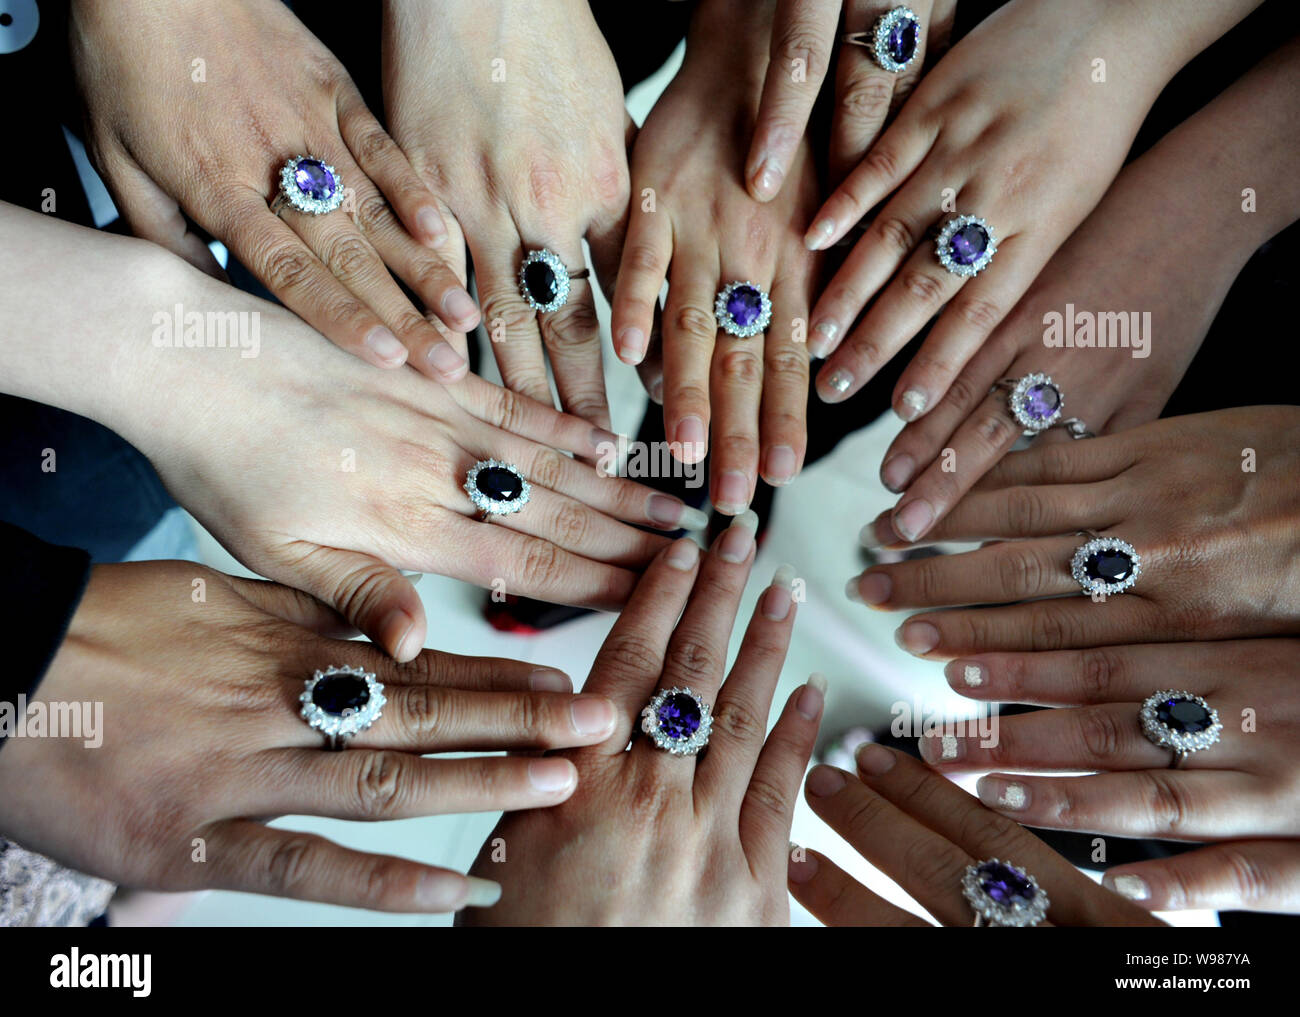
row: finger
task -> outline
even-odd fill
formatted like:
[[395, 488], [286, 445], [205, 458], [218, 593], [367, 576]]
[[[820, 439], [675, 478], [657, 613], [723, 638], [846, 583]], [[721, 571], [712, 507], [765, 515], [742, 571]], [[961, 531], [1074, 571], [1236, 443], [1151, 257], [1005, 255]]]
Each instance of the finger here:
[[773, 18], [770, 53], [753, 137], [746, 162], [745, 177], [750, 195], [759, 201], [770, 201], [778, 194], [806, 129], [811, 112], [829, 67], [841, 0], [785, 0], [777, 5]]
[[737, 808], [764, 741], [772, 700], [788, 648], [797, 609], [792, 599], [795, 574], [793, 566], [784, 565], [777, 569], [768, 588], [760, 595], [734, 663], [713, 707], [714, 721], [707, 754], [696, 776], [697, 794], [724, 796], [719, 809], [725, 814]]
[[706, 257], [697, 251], [679, 249], [673, 263], [664, 319], [664, 410], [665, 432], [676, 445], [674, 452], [685, 463], [702, 462], [707, 451], [710, 418], [709, 383], [718, 328], [713, 309], [715, 286], [720, 271], [715, 252]]
[[[602, 428], [610, 428], [610, 412], [605, 389], [600, 330], [594, 299], [594, 288], [591, 279], [572, 280], [569, 301], [558, 310], [538, 314], [541, 331], [549, 359], [563, 410]], [[558, 245], [554, 249], [568, 267], [575, 269], [585, 266], [581, 241]]]
[[625, 363], [640, 364], [647, 352], [655, 321], [659, 298], [667, 274], [672, 253], [673, 233], [669, 213], [635, 195], [630, 209], [626, 239], [619, 264], [612, 302], [611, 330], [617, 355]]
[[652, 694], [662, 670], [665, 650], [679, 615], [692, 589], [700, 557], [699, 547], [688, 537], [674, 542], [651, 563], [615, 623], [597, 655], [583, 691], [604, 696], [615, 702], [618, 719], [614, 733], [603, 745], [591, 751], [604, 755], [622, 753], [630, 740], [635, 719]]
[[500, 886], [494, 882], [399, 858], [350, 850], [316, 835], [271, 828], [252, 821], [237, 820], [215, 825], [206, 832], [205, 885], [214, 888], [388, 912], [435, 913], [455, 911], [467, 906], [490, 906], [500, 897]]
[[1113, 867], [1104, 874], [1102, 884], [1151, 911], [1175, 911], [1195, 909], [1294, 913], [1300, 910], [1300, 842], [1293, 840], [1250, 840], [1206, 847], [1162, 859]]
[[[1155, 919], [1115, 895], [1103, 891], [1072, 864], [1017, 823], [990, 810], [939, 773], [903, 753], [870, 743], [859, 749], [857, 759], [861, 780], [877, 794], [907, 815], [910, 821], [928, 827], [930, 832], [979, 860], [997, 858], [1017, 865], [1035, 877], [1050, 899], [1049, 919], [1056, 925], [1158, 924]], [[917, 861], [907, 867], [924, 882], [931, 863]], [[969, 905], [963, 901], [961, 924], [971, 924]], [[894, 844], [888, 850], [901, 851], [905, 844]], [[960, 887], [960, 874], [953, 887]]]
[[[800, 787], [814, 748], [824, 707], [825, 677], [815, 674], [791, 696], [763, 746], [746, 784], [743, 776], [751, 771], [749, 765], [743, 765], [737, 784], [743, 794], [740, 806], [740, 837], [753, 866], [765, 865], [769, 857], [777, 871], [788, 844]], [[717, 766], [706, 756], [707, 767]]]
[[792, 896], [821, 922], [828, 927], [885, 926], [929, 927], [927, 922], [884, 900], [860, 884], [826, 857], [814, 851], [796, 847], [802, 858], [792, 855], [788, 868], [788, 888]]
[[1064, 444], [1036, 444], [1025, 450], [1005, 456], [977, 485], [978, 491], [1041, 484], [1086, 484], [1111, 479], [1133, 465], [1140, 451], [1120, 436], [1108, 437], [1103, 436]]
[[781, 277], [773, 283], [774, 321], [763, 338], [762, 390], [760, 416], [761, 455], [760, 474], [771, 486], [783, 486], [791, 482], [802, 468], [807, 448], [807, 408], [810, 365], [806, 341], [796, 341], [793, 331], [787, 324], [797, 319], [807, 322], [808, 280], [797, 281]]
[[761, 337], [741, 338], [719, 331], [716, 339], [709, 379], [711, 422], [710, 500], [717, 511], [725, 515], [737, 516], [747, 510], [753, 498], [759, 459], [759, 412], [763, 389], [764, 352]]
[[1257, 777], [1225, 769], [1193, 773], [1170, 769], [1166, 766], [1129, 772], [1058, 778], [992, 774], [981, 778], [977, 787], [982, 801], [1019, 822], [1038, 827], [1130, 837], [1150, 837], [1174, 840], [1212, 840], [1270, 835], [1278, 831], [1275, 803], [1263, 791]]
[[260, 610], [322, 636], [341, 640], [349, 639], [358, 634], [358, 630], [334, 609], [306, 592], [275, 582], [222, 575], [233, 590]]
[[451, 813], [503, 811], [554, 806], [570, 797], [577, 785], [577, 770], [569, 759], [557, 756], [541, 758], [506, 756], [431, 759], [407, 752], [354, 749], [335, 752], [304, 748], [275, 749], [266, 760], [268, 785], [258, 796], [268, 800], [271, 809], [262, 808], [265, 814], [302, 814], [363, 821], [381, 821]]
[[962, 554], [929, 556], [874, 567], [858, 577], [856, 588], [850, 581], [849, 598], [885, 610], [921, 607], [1008, 603], [1040, 597], [1055, 597], [1078, 591], [1078, 584], [1071, 575], [1067, 564], [1079, 542], [1075, 537], [999, 542]]
[[554, 405], [546, 364], [538, 314], [523, 298], [518, 283], [519, 267], [524, 256], [516, 228], [508, 217], [497, 216], [489, 223], [465, 223], [476, 274], [475, 279], [485, 327], [505, 386], [547, 406]]
[[425, 649], [410, 662], [399, 664], [383, 659], [378, 661], [385, 684], [401, 685], [425, 685], [481, 692], [514, 692], [526, 690], [567, 693], [572, 691], [572, 681], [568, 675], [557, 669], [511, 659], [460, 655]]

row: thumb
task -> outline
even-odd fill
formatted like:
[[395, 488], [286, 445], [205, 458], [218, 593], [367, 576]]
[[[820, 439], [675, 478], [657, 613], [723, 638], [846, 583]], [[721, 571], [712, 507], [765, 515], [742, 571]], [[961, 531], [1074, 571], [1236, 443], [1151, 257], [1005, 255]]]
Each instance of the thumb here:
[[1300, 910], [1300, 842], [1284, 840], [1259, 840], [1222, 843], [1188, 852], [1173, 857], [1111, 868], [1103, 877], [1103, 885], [1147, 909], [1175, 911], [1193, 909], [1286, 912]]

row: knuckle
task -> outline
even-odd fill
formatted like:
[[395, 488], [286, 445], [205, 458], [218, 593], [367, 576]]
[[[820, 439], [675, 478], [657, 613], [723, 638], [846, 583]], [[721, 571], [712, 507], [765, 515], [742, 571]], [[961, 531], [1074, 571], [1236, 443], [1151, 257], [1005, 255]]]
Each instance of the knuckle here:
[[1186, 791], [1181, 784], [1162, 771], [1139, 771], [1139, 778], [1145, 782], [1145, 800], [1154, 830], [1171, 834], [1178, 833], [1186, 824], [1192, 813], [1192, 804]]
[[659, 659], [660, 648], [653, 646], [639, 634], [618, 632], [609, 637], [601, 650], [600, 657], [603, 666], [607, 665], [620, 672], [627, 673], [641, 673], [651, 664]]
[[1246, 902], [1261, 903], [1274, 899], [1271, 880], [1266, 869], [1262, 866], [1244, 849], [1229, 845], [1221, 848], [1221, 858], [1240, 899]]
[[373, 752], [365, 756], [357, 773], [355, 791], [359, 815], [365, 819], [381, 819], [390, 815], [398, 801], [405, 765], [401, 753]]
[[1004, 546], [1004, 550], [995, 557], [997, 575], [1002, 593], [1014, 599], [1019, 599], [1040, 589], [1042, 577], [1041, 561], [1031, 551], [1014, 546]]
[[996, 408], [983, 415], [976, 427], [975, 432], [978, 438], [990, 449], [999, 450], [1013, 443], [1020, 434], [1012, 419], [1004, 409]]
[[[882, 121], [886, 117], [894, 96], [894, 82], [874, 73], [867, 73], [854, 78], [844, 90], [840, 103], [840, 111], [842, 116], [858, 123]], [[887, 157], [886, 163], [896, 165], [892, 157]]]
[[1078, 738], [1086, 755], [1093, 761], [1105, 762], [1114, 759], [1124, 738], [1114, 717], [1104, 710], [1090, 709], [1077, 712]]
[[489, 407], [491, 424], [508, 433], [520, 433], [523, 420], [523, 406], [517, 393], [503, 386], [497, 387]]
[[761, 384], [763, 371], [761, 361], [757, 354], [744, 347], [729, 351], [719, 359], [718, 366], [721, 377], [727, 385], [751, 388]]
[[416, 685], [403, 690], [403, 707], [405, 725], [409, 733], [416, 736], [426, 736], [439, 730], [443, 716], [441, 697], [437, 690], [426, 685]]
[[1039, 650], [1055, 650], [1068, 648], [1075, 643], [1075, 626], [1059, 611], [1046, 603], [1031, 615], [1030, 636], [1032, 647]]
[[760, 812], [772, 816], [782, 816], [790, 808], [789, 794], [770, 781], [757, 776], [752, 778], [746, 792], [745, 799], [747, 809], [756, 809]]
[[944, 285], [931, 273], [918, 269], [908, 269], [902, 274], [901, 282], [906, 291], [926, 306], [937, 306], [943, 302]]
[[536, 313], [515, 294], [493, 293], [482, 299], [480, 304], [483, 317], [493, 328], [499, 326], [504, 329], [506, 339], [526, 334], [536, 328]]
[[545, 338], [548, 346], [554, 353], [580, 352], [589, 358], [594, 350], [599, 351], [599, 326], [594, 306], [581, 301], [572, 301], [563, 308], [546, 318]]
[[528, 545], [524, 553], [520, 564], [521, 574], [525, 582], [534, 587], [542, 586], [552, 580], [558, 563], [559, 550], [553, 543], [539, 539], [534, 539]]
[[1040, 496], [1034, 488], [1020, 488], [1009, 491], [1004, 503], [1005, 521], [1008, 536], [1015, 537], [1027, 536], [1038, 532], [1045, 520], [1045, 509]]
[[710, 343], [715, 339], [717, 331], [716, 319], [711, 312], [692, 305], [686, 305], [678, 308], [673, 316], [672, 321], [678, 336], [684, 339]]
[[576, 503], [566, 503], [561, 505], [554, 518], [555, 539], [561, 546], [574, 547], [581, 547], [585, 536], [589, 528], [587, 514], [584, 507]]
[[267, 874], [271, 890], [278, 896], [293, 897], [308, 882], [317, 852], [316, 842], [311, 835], [290, 835], [277, 842], [267, 859]]
[[688, 685], [710, 681], [719, 672], [721, 664], [713, 648], [696, 639], [688, 638], [681, 638], [674, 641], [668, 651], [665, 671], [673, 671], [675, 680]]
[[568, 459], [556, 451], [547, 449], [538, 453], [531, 464], [530, 475], [531, 482], [542, 488], [553, 490], [559, 488]]
[[665, 777], [659, 767], [649, 767], [647, 772], [642, 773], [638, 779], [632, 781], [628, 794], [628, 808], [633, 816], [649, 821], [655, 821], [672, 807], [676, 798], [675, 789]]
[[335, 274], [345, 279], [352, 279], [366, 271], [371, 262], [372, 256], [369, 246], [357, 236], [346, 234], [333, 242], [327, 250], [325, 260]]
[[355, 211], [356, 220], [361, 229], [366, 232], [374, 232], [387, 225], [389, 221], [389, 204], [382, 194], [378, 193], [365, 196], [357, 205]]
[[272, 290], [291, 290], [297, 288], [310, 279], [315, 269], [316, 260], [309, 250], [295, 242], [283, 242], [272, 246], [266, 253], [263, 263], [263, 274]]
[[517, 734], [531, 737], [536, 741], [544, 726], [544, 713], [535, 697], [530, 695], [520, 695], [514, 697], [509, 707], [507, 717], [508, 729]]
[[984, 393], [977, 390], [971, 378], [966, 373], [959, 373], [950, 382], [948, 392], [945, 399], [957, 408], [964, 408], [972, 406]]
[[1002, 319], [1002, 311], [991, 302], [976, 298], [967, 298], [959, 301], [954, 310], [961, 320], [973, 328], [981, 336], [987, 336]]
[[966, 867], [952, 850], [908, 850], [903, 867], [905, 875], [902, 886], [959, 886]]
[[377, 124], [373, 124], [361, 131], [354, 141], [353, 151], [358, 161], [364, 166], [369, 166], [383, 159], [397, 148], [395, 143], [383, 129]]
[[766, 369], [769, 374], [781, 376], [782, 378], [801, 377], [805, 374], [809, 362], [805, 345], [788, 342], [771, 342], [765, 350]]
[[651, 244], [644, 242], [637, 242], [628, 245], [623, 255], [624, 275], [630, 271], [635, 273], [661, 277], [663, 273], [664, 261], [656, 248]]
[[1123, 678], [1123, 664], [1120, 655], [1110, 648], [1098, 647], [1085, 652], [1082, 657], [1080, 669], [1080, 676], [1082, 687], [1086, 694], [1096, 701], [1109, 701], [1113, 696], [1115, 687]]
[[825, 74], [829, 66], [829, 53], [818, 33], [810, 25], [795, 23], [785, 29], [778, 40], [777, 52], [786, 66], [795, 60], [802, 60], [809, 79], [820, 80]]
[[401, 899], [409, 894], [409, 883], [403, 864], [394, 859], [386, 859], [381, 857], [369, 860], [362, 890], [363, 899], [374, 907], [380, 907], [385, 902], [392, 899]]
[[713, 731], [721, 732], [736, 741], [747, 742], [760, 738], [764, 731], [765, 726], [751, 710], [735, 702], [727, 702], [713, 716]]
[[870, 172], [877, 177], [888, 180], [896, 179], [900, 165], [900, 161], [893, 151], [886, 147], [876, 143], [867, 152], [863, 161]]
[[877, 234], [893, 249], [901, 254], [909, 254], [915, 246], [914, 233], [902, 219], [895, 217], [880, 219], [875, 226]]

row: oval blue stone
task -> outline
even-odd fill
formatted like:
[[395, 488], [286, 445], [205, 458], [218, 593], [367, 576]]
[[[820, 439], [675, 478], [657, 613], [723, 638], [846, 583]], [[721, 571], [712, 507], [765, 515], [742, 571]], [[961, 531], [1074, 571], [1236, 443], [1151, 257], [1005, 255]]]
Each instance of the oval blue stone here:
[[479, 469], [475, 479], [475, 485], [479, 492], [488, 498], [497, 501], [510, 502], [521, 496], [523, 488], [522, 479], [512, 470], [497, 465]]
[[1040, 383], [1029, 387], [1025, 394], [1024, 403], [1025, 413], [1031, 418], [1039, 421], [1049, 419], [1056, 411], [1060, 404], [1060, 393], [1054, 386]]
[[748, 327], [758, 320], [762, 311], [762, 295], [755, 287], [742, 285], [734, 288], [730, 293], [726, 306], [727, 312], [735, 323], [742, 328]]
[[545, 305], [554, 302], [558, 296], [558, 280], [555, 272], [550, 265], [542, 261], [533, 261], [525, 267], [523, 275], [525, 287], [533, 300], [538, 303]]
[[1175, 731], [1187, 734], [1193, 734], [1206, 730], [1212, 726], [1212, 717], [1207, 709], [1195, 701], [1181, 698], [1174, 698], [1160, 702], [1156, 709], [1156, 716], [1159, 721]]
[[699, 727], [701, 720], [701, 713], [698, 705], [692, 697], [683, 693], [676, 693], [666, 698], [657, 710], [657, 718], [660, 730], [671, 739], [678, 740], [689, 738]]
[[985, 229], [977, 224], [971, 223], [958, 230], [952, 237], [949, 243], [951, 256], [959, 265], [970, 265], [977, 261], [989, 246], [989, 236]]
[[890, 58], [896, 63], [903, 64], [908, 62], [916, 51], [918, 36], [918, 23], [910, 18], [900, 20], [894, 23], [889, 32], [886, 47]]
[[1035, 898], [1035, 890], [1031, 883], [1014, 868], [1000, 862], [986, 862], [976, 870], [981, 888], [995, 901], [1001, 904], [1010, 904], [1018, 901], [1028, 903]]
[[301, 193], [314, 200], [323, 201], [330, 199], [335, 193], [337, 182], [324, 163], [319, 160], [304, 157], [298, 162], [295, 172], [295, 183]]
[[1117, 583], [1126, 580], [1133, 573], [1133, 561], [1127, 553], [1118, 549], [1108, 549], [1091, 553], [1084, 561], [1084, 572], [1091, 580], [1109, 583]]
[[319, 679], [312, 688], [311, 698], [315, 705], [326, 712], [334, 715], [341, 716], [350, 711], [354, 712], [364, 707], [369, 700], [370, 695], [367, 682], [362, 677], [351, 674], [330, 674]]

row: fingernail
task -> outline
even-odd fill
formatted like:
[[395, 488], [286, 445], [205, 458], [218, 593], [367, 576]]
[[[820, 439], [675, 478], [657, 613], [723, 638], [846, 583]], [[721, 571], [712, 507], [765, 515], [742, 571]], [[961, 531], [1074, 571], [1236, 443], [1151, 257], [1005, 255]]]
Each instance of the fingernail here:
[[747, 510], [735, 517], [722, 536], [718, 546], [719, 556], [726, 562], [737, 564], [745, 562], [754, 544], [754, 538], [758, 525], [757, 513]]
[[435, 370], [445, 375], [454, 375], [467, 367], [467, 362], [448, 342], [440, 341], [431, 346], [427, 355], [428, 360]]
[[424, 207], [417, 213], [416, 220], [418, 228], [425, 236], [427, 242], [432, 246], [436, 247], [441, 246], [446, 242], [448, 234], [441, 216], [437, 210], [431, 207]]
[[477, 321], [479, 314], [478, 309], [469, 293], [461, 288], [453, 288], [446, 293], [443, 300], [443, 310], [457, 322], [466, 325]]
[[574, 730], [581, 736], [592, 736], [610, 733], [614, 729], [615, 719], [613, 704], [602, 696], [578, 696], [570, 704], [571, 717]]
[[597, 472], [604, 476], [618, 476], [622, 462], [622, 458], [626, 453], [626, 446], [623, 437], [601, 428], [592, 428], [589, 438], [590, 448], [600, 459], [596, 466]]
[[646, 512], [648, 518], [657, 524], [688, 529], [701, 529], [708, 525], [708, 516], [701, 511], [686, 505], [678, 498], [661, 493], [656, 493], [648, 496]]
[[716, 509], [722, 514], [734, 516], [744, 512], [748, 507], [750, 486], [749, 477], [738, 471], [726, 471], [720, 477], [713, 502]]
[[663, 402], [663, 381], [660, 377], [652, 383], [648, 391], [649, 398], [658, 405], [662, 406]]
[[794, 566], [786, 564], [777, 568], [770, 585], [763, 595], [762, 615], [770, 620], [781, 621], [787, 617], [792, 603], [792, 589], [795, 576]]
[[858, 587], [858, 592], [861, 599], [866, 605], [876, 606], [886, 602], [892, 593], [892, 578], [885, 572], [870, 572], [859, 578]]
[[875, 520], [865, 525], [859, 533], [860, 544], [867, 549], [879, 549], [898, 541], [889, 523], [887, 515], [883, 514]]
[[372, 329], [365, 338], [365, 345], [380, 359], [389, 364], [395, 365], [404, 362], [408, 351], [390, 330], [381, 326]]
[[922, 757], [927, 763], [933, 764], [942, 762], [946, 763], [959, 760], [965, 757], [966, 751], [965, 740], [952, 734], [927, 735], [919, 739], [919, 750]]
[[810, 881], [814, 878], [818, 870], [817, 857], [808, 853], [797, 845], [791, 842], [788, 857], [788, 878], [790, 882], [801, 885]]
[[824, 401], [831, 402], [839, 401], [838, 397], [843, 396], [853, 384], [854, 378], [850, 372], [842, 368], [837, 368], [828, 375], [820, 385], [820, 393]]
[[805, 235], [805, 246], [812, 251], [820, 250], [827, 245], [835, 230], [835, 222], [827, 217], [814, 222]]
[[870, 776], [880, 776], [891, 770], [896, 765], [896, 755], [887, 748], [876, 743], [868, 742], [861, 745], [856, 752], [855, 761], [860, 771], [864, 774]]
[[570, 761], [560, 758], [544, 758], [531, 761], [528, 766], [528, 777], [533, 788], [537, 791], [545, 793], [553, 793], [570, 788], [576, 782], [576, 769]]
[[914, 389], [909, 389], [903, 395], [900, 401], [900, 405], [896, 410], [897, 415], [905, 422], [915, 421], [928, 405], [928, 397], [924, 392]]
[[572, 691], [572, 682], [568, 675], [558, 669], [548, 668], [538, 668], [529, 675], [529, 688], [533, 691], [539, 691], [567, 693]]
[[[452, 911], [460, 900], [463, 885], [461, 876], [448, 872], [424, 872], [419, 878], [414, 889], [414, 900], [417, 906], [431, 913], [439, 913]], [[463, 877], [467, 881], [472, 882], [472, 877]], [[470, 889], [472, 894], [473, 888], [471, 884]]]
[[632, 365], [639, 364], [644, 358], [648, 341], [643, 331], [635, 327], [627, 327], [620, 333], [618, 354], [621, 360]]
[[404, 609], [394, 609], [386, 615], [380, 625], [380, 630], [386, 640], [390, 633], [400, 633], [392, 643], [394, 659], [401, 661], [413, 659], [422, 647], [415, 645], [416, 639], [414, 620]]
[[769, 201], [777, 194], [784, 178], [783, 172], [774, 159], [765, 156], [753, 178], [754, 194], [761, 201]]
[[811, 721], [815, 721], [819, 718], [824, 707], [825, 697], [828, 686], [828, 682], [824, 674], [818, 673], [812, 673], [801, 691], [795, 705], [797, 710], [802, 716]]
[[793, 478], [797, 464], [796, 456], [792, 447], [781, 445], [769, 449], [766, 455], [763, 476], [767, 483], [773, 486], [783, 486], [789, 483]]
[[1130, 900], [1137, 901], [1149, 900], [1151, 896], [1150, 888], [1141, 877], [1133, 874], [1122, 873], [1117, 875], [1107, 872], [1102, 876], [1102, 885], [1116, 893]]
[[814, 334], [808, 343], [810, 356], [817, 360], [826, 357], [834, 345], [835, 339], [839, 332], [839, 324], [829, 320], [823, 320], [815, 325], [813, 329]]
[[916, 541], [932, 525], [934, 518], [934, 512], [928, 501], [920, 498], [910, 502], [894, 513], [892, 523], [894, 530], [909, 543]]
[[951, 661], [945, 666], [944, 673], [951, 686], [958, 689], [963, 687], [970, 688], [981, 687], [985, 682], [985, 676], [979, 664], [959, 661]]
[[978, 779], [976, 787], [977, 795], [984, 804], [994, 808], [1011, 811], [1023, 810], [1027, 806], [1029, 798], [1027, 785], [1017, 782], [1004, 780], [990, 776], [985, 776]]
[[910, 455], [903, 452], [887, 459], [881, 468], [881, 480], [885, 487], [894, 493], [902, 493], [912, 477], [916, 467], [915, 459]]
[[702, 418], [692, 415], [684, 418], [679, 423], [676, 430], [676, 439], [682, 450], [682, 461], [688, 463], [698, 462], [704, 458], [707, 437]]
[[502, 888], [500, 884], [491, 880], [467, 875], [466, 879], [469, 884], [469, 892], [464, 907], [490, 907], [498, 902], [502, 894]]
[[845, 786], [846, 778], [843, 772], [832, 767], [820, 764], [811, 771], [806, 781], [807, 792], [816, 797], [827, 797], [836, 793]]
[[666, 556], [666, 561], [669, 566], [681, 571], [689, 571], [693, 569], [699, 557], [699, 547], [693, 540], [683, 537], [673, 543]]
[[922, 656], [935, 648], [938, 644], [940, 636], [939, 632], [935, 626], [927, 622], [908, 622], [901, 626], [895, 633], [895, 641], [903, 650], [918, 656]]

